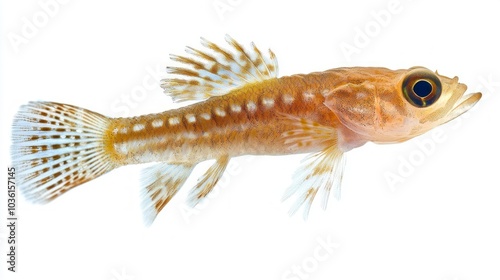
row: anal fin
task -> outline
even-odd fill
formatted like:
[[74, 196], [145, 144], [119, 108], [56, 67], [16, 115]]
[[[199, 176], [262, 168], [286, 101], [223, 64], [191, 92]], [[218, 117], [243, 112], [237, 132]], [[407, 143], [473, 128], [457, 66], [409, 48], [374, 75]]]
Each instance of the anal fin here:
[[222, 176], [229, 162], [230, 158], [227, 154], [217, 159], [215, 163], [199, 178], [197, 183], [195, 187], [190, 191], [188, 198], [188, 203], [191, 207], [195, 207], [199, 203], [211, 192], [219, 180]]
[[304, 204], [304, 209], [303, 216], [305, 220], [308, 216], [311, 205], [318, 192], [322, 192], [322, 208], [326, 209], [332, 188], [333, 192], [335, 198], [340, 199], [340, 189], [342, 178], [343, 168], [345, 163], [343, 153], [337, 146], [337, 132], [333, 127], [322, 125], [318, 123], [307, 119], [295, 117], [290, 115], [283, 115], [284, 121], [288, 122], [295, 128], [283, 134], [284, 142], [291, 147], [302, 146], [313, 146], [322, 148], [319, 152], [311, 154], [302, 160], [301, 165], [293, 175], [292, 184], [285, 192], [283, 199], [284, 201], [294, 195], [298, 198], [292, 206], [289, 212], [291, 216]]
[[[143, 197], [142, 205], [144, 221], [146, 225], [150, 225], [154, 220], [158, 214], [179, 190], [184, 184], [193, 170], [196, 164], [183, 163], [182, 164], [159, 163], [143, 170], [141, 177], [143, 188], [142, 198]], [[203, 200], [213, 189], [223, 174], [231, 158], [227, 155], [219, 157], [216, 161], [199, 179], [195, 187], [190, 191], [188, 199], [188, 204], [193, 207]]]
[[142, 196], [143, 198], [142, 205], [144, 221], [146, 225], [150, 225], [154, 220], [158, 214], [163, 208], [173, 197], [183, 185], [191, 173], [194, 167], [192, 164], [177, 164], [159, 163], [143, 170], [141, 176], [141, 180], [144, 187]]

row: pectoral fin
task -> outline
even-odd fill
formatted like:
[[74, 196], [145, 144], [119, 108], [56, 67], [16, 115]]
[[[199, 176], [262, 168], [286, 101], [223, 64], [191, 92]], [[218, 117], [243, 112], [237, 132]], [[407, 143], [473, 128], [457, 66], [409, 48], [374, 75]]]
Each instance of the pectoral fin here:
[[305, 220], [309, 213], [312, 203], [318, 192], [322, 191], [322, 208], [326, 209], [331, 191], [333, 187], [333, 194], [336, 199], [340, 199], [340, 194], [343, 169], [345, 163], [343, 153], [336, 146], [331, 146], [317, 153], [309, 155], [302, 161], [300, 166], [293, 176], [292, 184], [286, 191], [282, 199], [285, 200], [294, 195], [298, 196], [295, 203], [292, 206], [289, 212], [291, 216], [304, 204], [304, 211], [303, 216]]
[[282, 121], [295, 128], [283, 133], [284, 144], [292, 148], [308, 146], [321, 147], [325, 147], [337, 144], [337, 133], [335, 129], [331, 127], [322, 125], [316, 122], [303, 118], [301, 118], [286, 114], [280, 114]]

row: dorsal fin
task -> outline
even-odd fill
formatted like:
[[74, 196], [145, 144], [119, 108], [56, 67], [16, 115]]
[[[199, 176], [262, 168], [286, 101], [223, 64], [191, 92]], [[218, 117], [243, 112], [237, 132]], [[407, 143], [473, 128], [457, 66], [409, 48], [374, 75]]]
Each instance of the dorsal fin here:
[[278, 66], [277, 59], [273, 52], [269, 49], [269, 57], [263, 55], [253, 42], [250, 49], [245, 48], [240, 44], [228, 35], [224, 38], [231, 48], [229, 50], [225, 50], [219, 46], [201, 37], [201, 44], [208, 50], [202, 51], [187, 46], [186, 51], [190, 56], [183, 56], [171, 55], [172, 60], [183, 64], [183, 67], [168, 67], [166, 71], [175, 76], [162, 80], [161, 86], [166, 94], [170, 96], [176, 102], [191, 100], [201, 100], [206, 99], [212, 96], [218, 96], [226, 94], [232, 90], [247, 84], [278, 77]]

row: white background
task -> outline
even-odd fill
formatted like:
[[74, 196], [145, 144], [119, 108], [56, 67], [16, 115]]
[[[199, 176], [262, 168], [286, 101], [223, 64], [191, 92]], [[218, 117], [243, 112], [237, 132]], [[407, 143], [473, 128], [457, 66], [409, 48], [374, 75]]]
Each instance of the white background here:
[[[143, 80], [153, 81], [169, 62], [169, 53], [182, 54], [186, 45], [198, 47], [199, 36], [221, 43], [226, 32], [246, 45], [252, 40], [262, 49], [272, 48], [278, 57], [281, 75], [319, 71], [342, 66], [382, 66], [395, 69], [422, 65], [448, 76], [458, 76], [472, 91], [481, 90], [485, 96], [468, 115], [441, 128], [439, 139], [430, 133], [402, 144], [384, 146], [369, 144], [348, 153], [341, 202], [332, 201], [325, 213], [315, 203], [308, 221], [286, 215], [290, 204], [279, 202], [302, 156], [266, 157], [244, 157], [235, 159], [223, 183], [201, 208], [190, 212], [184, 203], [189, 187], [184, 188], [165, 208], [150, 228], [143, 226], [139, 203], [139, 174], [143, 166], [123, 167], [77, 188], [48, 205], [32, 205], [20, 196], [18, 204], [18, 273], [6, 271], [5, 187], [1, 193], [1, 279], [301, 279], [426, 279], [455, 280], [500, 278], [500, 235], [499, 130], [500, 124], [499, 7], [492, 1], [467, 1], [446, 4], [436, 1], [400, 1], [389, 11], [390, 1], [271, 1], [70, 1], [52, 8], [47, 22], [43, 22], [44, 5], [48, 0], [32, 1], [2, 1], [1, 14], [1, 182], [6, 185], [6, 170], [9, 165], [10, 125], [17, 108], [30, 100], [48, 100], [78, 105], [110, 116], [121, 117], [162, 111], [176, 107], [158, 86], [144, 88]], [[191, 186], [206, 167], [206, 163], [199, 166], [186, 184]], [[401, 177], [403, 181], [390, 185], [385, 176], [390, 173]], [[352, 45], [358, 52], [348, 56], [340, 49], [342, 45]], [[36, 31], [23, 35], [27, 22], [35, 23]], [[413, 170], [397, 170], [413, 157]], [[378, 23], [375, 18], [383, 10], [391, 16]], [[336, 245], [329, 252], [320, 246], [329, 240]], [[10, 41], [16, 35], [25, 39], [18, 46]], [[219, 12], [214, 5], [229, 8]], [[132, 98], [127, 106], [121, 98]]]

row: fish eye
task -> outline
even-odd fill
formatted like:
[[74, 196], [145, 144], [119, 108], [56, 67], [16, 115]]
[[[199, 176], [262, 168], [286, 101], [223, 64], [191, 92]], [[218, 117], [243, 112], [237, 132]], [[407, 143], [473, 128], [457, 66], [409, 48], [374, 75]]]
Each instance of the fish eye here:
[[415, 69], [408, 74], [404, 79], [402, 84], [402, 88], [403, 94], [406, 100], [411, 104], [416, 107], [422, 108], [427, 107], [435, 103], [440, 97], [442, 88], [441, 83], [438, 77], [432, 72], [428, 70], [424, 69]]

